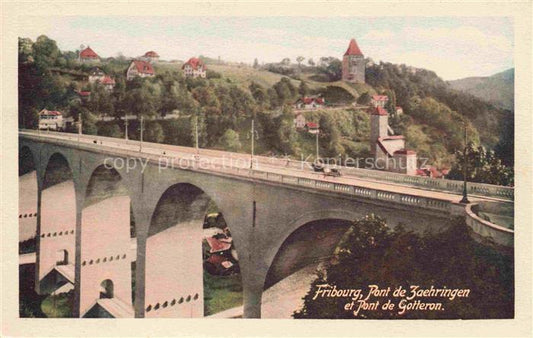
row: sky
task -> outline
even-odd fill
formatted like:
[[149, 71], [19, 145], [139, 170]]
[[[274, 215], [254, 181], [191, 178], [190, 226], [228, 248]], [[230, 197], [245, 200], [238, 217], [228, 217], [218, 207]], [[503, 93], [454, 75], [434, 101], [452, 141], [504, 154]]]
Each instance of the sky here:
[[252, 63], [256, 57], [260, 62], [278, 62], [288, 56], [294, 63], [298, 55], [317, 61], [321, 56], [333, 56], [341, 59], [351, 38], [355, 38], [364, 55], [374, 60], [408, 65], [432, 70], [445, 80], [450, 80], [473, 76], [489, 76], [513, 67], [513, 19], [502, 17], [339, 17], [215, 17], [81, 16], [41, 17], [27, 16], [20, 20], [19, 36], [35, 40], [41, 33], [56, 41], [61, 50], [77, 50], [82, 45], [89, 46], [102, 57], [117, 56], [119, 52], [126, 56], [137, 57], [150, 50], [156, 51], [163, 60], [186, 60], [193, 56], [203, 55], [228, 61]]

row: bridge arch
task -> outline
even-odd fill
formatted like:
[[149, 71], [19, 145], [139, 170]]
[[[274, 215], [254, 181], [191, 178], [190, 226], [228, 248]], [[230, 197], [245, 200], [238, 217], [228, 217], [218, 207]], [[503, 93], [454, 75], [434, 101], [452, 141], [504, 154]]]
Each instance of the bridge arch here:
[[261, 303], [261, 318], [289, 318], [293, 311], [297, 310], [302, 297], [307, 293], [310, 283], [315, 277], [316, 269], [323, 263], [327, 264], [342, 237], [352, 224], [352, 221], [361, 216], [357, 213], [344, 210], [329, 209], [318, 211], [310, 212], [300, 216], [289, 223], [287, 230], [278, 245], [272, 247], [268, 255], [268, 271], [265, 278]]
[[18, 158], [19, 172], [19, 243], [23, 246], [30, 245], [36, 241], [37, 231], [38, 203], [38, 188], [39, 184], [37, 180], [37, 169], [34, 155], [30, 148], [30, 147], [24, 145], [19, 148], [19, 160]]
[[133, 314], [133, 301], [134, 297], [132, 273], [136, 254], [135, 223], [132, 214], [130, 193], [121, 175], [112, 167], [101, 164], [97, 166], [92, 171], [87, 183], [81, 215], [80, 268], [80, 313], [82, 317], [91, 310], [100, 297], [100, 292], [102, 280], [113, 280], [113, 301], [121, 304], [122, 307], [130, 309]]
[[[43, 294], [52, 292], [57, 286], [56, 276], [61, 275], [72, 283], [74, 274], [74, 263], [69, 261], [68, 264], [58, 264], [57, 253], [63, 251], [70, 257], [74, 257], [76, 242], [76, 193], [73, 172], [70, 164], [66, 157], [60, 152], [53, 152], [47, 158], [42, 180], [41, 189], [39, 190], [40, 202], [38, 207], [37, 246], [36, 288], [39, 293]], [[61, 265], [61, 271], [56, 269]]]
[[35, 166], [36, 161], [33, 153], [30, 147], [25, 145], [24, 145], [19, 148], [19, 176], [21, 176], [36, 170], [36, 164]]
[[[219, 275], [231, 275], [231, 280], [240, 279], [238, 260], [233, 239], [224, 219], [224, 210], [198, 185], [181, 181], [170, 186], [162, 193], [153, 212], [147, 233], [145, 257], [144, 294], [144, 317], [204, 317], [204, 275], [211, 281]], [[209, 267], [205, 272], [203, 267]]]

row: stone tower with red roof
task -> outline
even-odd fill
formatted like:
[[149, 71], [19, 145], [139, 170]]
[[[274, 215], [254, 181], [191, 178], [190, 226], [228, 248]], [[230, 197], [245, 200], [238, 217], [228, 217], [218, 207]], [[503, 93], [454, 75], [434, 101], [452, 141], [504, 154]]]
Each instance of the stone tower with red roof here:
[[343, 57], [342, 66], [342, 80], [354, 83], [365, 83], [365, 65], [364, 56], [356, 42], [355, 39], [351, 39], [349, 46], [346, 52]]

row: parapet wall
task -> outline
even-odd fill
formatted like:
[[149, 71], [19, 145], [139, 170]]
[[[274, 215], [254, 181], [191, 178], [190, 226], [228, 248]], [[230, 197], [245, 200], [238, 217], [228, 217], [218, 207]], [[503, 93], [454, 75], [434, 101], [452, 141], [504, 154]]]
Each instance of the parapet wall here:
[[[475, 203], [466, 206], [466, 223], [472, 230], [474, 234], [474, 238], [480, 241], [487, 242], [491, 242], [497, 246], [500, 246], [506, 248], [512, 248], [514, 245], [514, 230], [490, 222], [481, 218], [477, 214], [480, 208], [484, 206], [485, 202]], [[493, 211], [501, 212], [508, 207], [497, 203], [488, 202], [487, 206]]]

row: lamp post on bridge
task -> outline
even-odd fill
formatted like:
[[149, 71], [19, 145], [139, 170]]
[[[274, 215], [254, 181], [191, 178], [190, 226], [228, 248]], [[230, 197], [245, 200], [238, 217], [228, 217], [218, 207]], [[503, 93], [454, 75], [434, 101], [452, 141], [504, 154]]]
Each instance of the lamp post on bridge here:
[[318, 163], [319, 159], [319, 136], [320, 130], [318, 126], [317, 125], [316, 134], [315, 132], [316, 138], [316, 158], [317, 159], [314, 161]]
[[142, 152], [143, 133], [143, 116], [141, 116], [140, 119], [140, 145], [139, 152]]
[[465, 143], [463, 155], [464, 158], [463, 163], [463, 196], [460, 202], [466, 204], [471, 203], [468, 199], [467, 192], [467, 166], [468, 162], [467, 153], [468, 148], [467, 137], [467, 126], [466, 119], [463, 121], [464, 125], [464, 141]]
[[258, 140], [259, 136], [258, 133], [255, 129], [254, 120], [252, 117], [251, 130], [250, 134], [251, 140], [251, 156], [250, 169], [254, 168], [253, 167], [254, 149], [255, 145], [255, 141], [256, 137]]
[[127, 142], [128, 138], [128, 120], [127, 111], [125, 114], [125, 139]]
[[80, 111], [79, 115], [78, 132], [78, 143], [80, 142], [80, 138], [82, 133], [82, 115]]
[[198, 157], [199, 153], [199, 140], [198, 123], [198, 117], [196, 114], [195, 123], [195, 140], [196, 154]]

